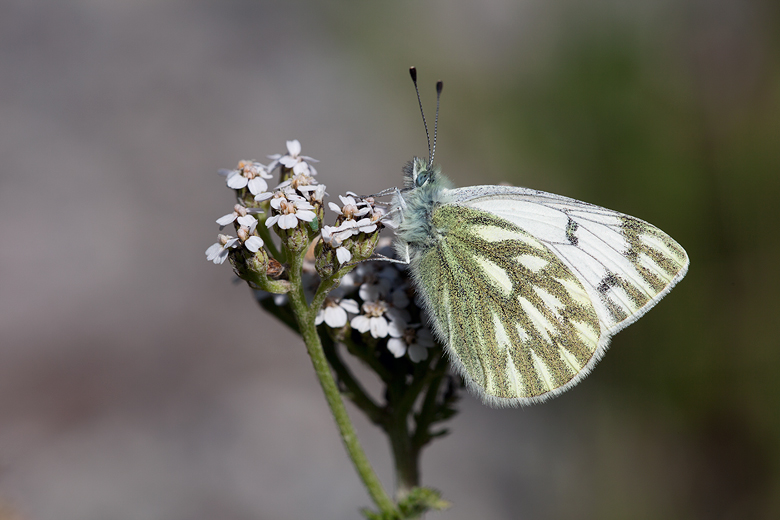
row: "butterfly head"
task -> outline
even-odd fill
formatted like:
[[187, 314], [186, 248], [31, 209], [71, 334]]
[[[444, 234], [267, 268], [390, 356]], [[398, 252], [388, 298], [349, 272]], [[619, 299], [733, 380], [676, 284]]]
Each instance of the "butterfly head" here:
[[420, 188], [428, 184], [434, 184], [441, 176], [441, 168], [437, 165], [432, 165], [423, 159], [416, 157], [405, 165], [403, 169], [404, 175], [404, 182], [405, 188], [410, 189]]

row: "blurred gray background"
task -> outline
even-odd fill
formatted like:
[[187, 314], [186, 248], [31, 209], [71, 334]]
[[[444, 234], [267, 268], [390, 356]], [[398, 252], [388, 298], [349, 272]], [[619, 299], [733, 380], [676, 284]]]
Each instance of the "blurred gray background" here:
[[[423, 453], [423, 482], [440, 489], [454, 507], [429, 518], [454, 519], [767, 519], [780, 517], [780, 363], [777, 204], [780, 186], [780, 9], [775, 1], [554, 0], [408, 1], [391, 2], [107, 1], [46, 2], [6, 0], [0, 11], [0, 518], [19, 520], [355, 519], [370, 502], [348, 462], [301, 342], [257, 308], [247, 288], [232, 283], [230, 268], [207, 263], [203, 251], [216, 240], [216, 218], [230, 211], [233, 199], [216, 169], [283, 151], [285, 139], [300, 138], [305, 154], [313, 156], [332, 197], [347, 190], [368, 194], [400, 183], [403, 162], [427, 149], [407, 68], [417, 65], [425, 104], [433, 113], [435, 80], [445, 80], [437, 160], [458, 185], [507, 182], [564, 194], [632, 214], [658, 225], [685, 246], [692, 260], [689, 275], [658, 307], [615, 339], [610, 352], [584, 384], [548, 404], [519, 410], [492, 410], [465, 396], [450, 435]], [[370, 457], [388, 486], [393, 472], [384, 438], [359, 417], [355, 418]]]

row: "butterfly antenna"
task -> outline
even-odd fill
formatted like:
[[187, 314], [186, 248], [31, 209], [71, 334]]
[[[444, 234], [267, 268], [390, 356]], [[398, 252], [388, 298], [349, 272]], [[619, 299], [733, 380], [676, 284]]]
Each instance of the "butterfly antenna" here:
[[413, 65], [410, 69], [410, 75], [414, 84], [419, 106], [423, 121], [425, 129], [428, 147], [429, 157], [432, 163], [432, 152], [430, 138], [426, 120], [423, 109], [420, 95], [417, 82], [417, 74], [416, 69]]
[[437, 139], [437, 135], [439, 112], [440, 98], [442, 91], [443, 87], [443, 83], [440, 79], [436, 84], [437, 100], [434, 128], [433, 146], [430, 156], [429, 168], [433, 166], [435, 152]]

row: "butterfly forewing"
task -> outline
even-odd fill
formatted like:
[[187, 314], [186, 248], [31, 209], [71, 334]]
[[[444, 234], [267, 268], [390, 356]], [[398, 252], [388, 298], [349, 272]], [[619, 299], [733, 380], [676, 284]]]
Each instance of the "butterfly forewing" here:
[[660, 300], [687, 272], [688, 258], [683, 248], [663, 231], [639, 219], [614, 211], [565, 197], [523, 188], [484, 186], [451, 191], [459, 203], [486, 211], [514, 223], [539, 239], [574, 272], [587, 291], [596, 310], [603, 329], [605, 348], [609, 337], [635, 321]]
[[438, 238], [418, 253], [413, 269], [441, 337], [450, 348], [450, 354], [475, 388], [487, 400], [500, 405], [505, 399], [514, 402], [532, 400], [566, 386], [586, 367], [597, 351], [602, 332], [598, 316], [587, 290], [572, 270], [542, 241], [511, 221], [485, 211], [460, 205], [441, 205], [432, 212], [431, 219]]

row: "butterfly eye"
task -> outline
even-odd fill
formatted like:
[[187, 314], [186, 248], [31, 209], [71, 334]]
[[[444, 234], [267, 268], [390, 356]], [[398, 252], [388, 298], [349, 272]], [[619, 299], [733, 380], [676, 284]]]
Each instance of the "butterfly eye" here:
[[427, 169], [423, 169], [423, 170], [419, 172], [415, 180], [416, 186], [419, 187], [423, 186], [431, 177], [431, 170]]

